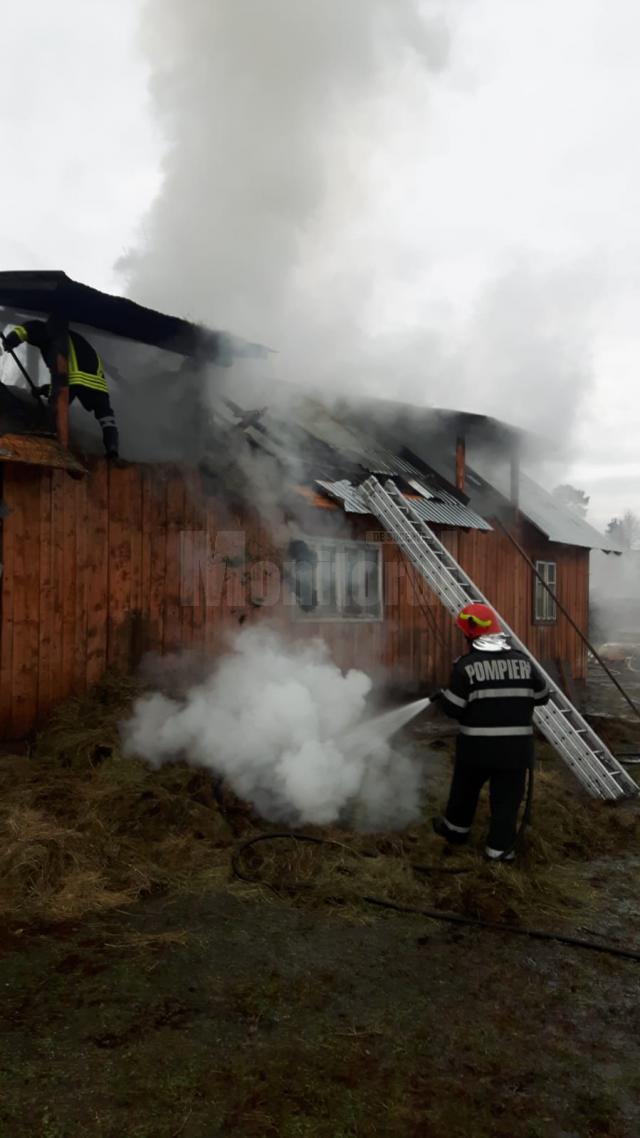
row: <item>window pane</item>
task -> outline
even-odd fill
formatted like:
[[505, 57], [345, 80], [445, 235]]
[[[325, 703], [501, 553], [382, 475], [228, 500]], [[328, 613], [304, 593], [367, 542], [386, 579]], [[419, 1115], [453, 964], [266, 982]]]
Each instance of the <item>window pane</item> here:
[[363, 560], [361, 551], [353, 547], [344, 548], [343, 571], [343, 613], [347, 616], [358, 616], [363, 613], [364, 597], [365, 592], [364, 584]]
[[378, 617], [380, 612], [379, 562], [380, 550], [372, 546], [353, 547], [348, 545], [344, 551], [343, 569], [344, 575], [343, 579], [344, 597], [343, 612], [345, 616], [360, 616], [365, 618]]
[[299, 609], [313, 619], [381, 619], [383, 615], [381, 581], [382, 549], [376, 544], [325, 540], [298, 541], [295, 552], [295, 591]]
[[316, 579], [318, 615], [330, 615], [337, 613], [337, 592], [336, 575], [337, 551], [335, 546], [322, 545], [316, 547], [317, 556]]
[[381, 616], [381, 575], [380, 571], [381, 559], [381, 550], [374, 548], [364, 549], [365, 573], [366, 607], [368, 616]]
[[536, 579], [535, 584], [535, 620], [544, 620], [544, 591], [539, 580]]
[[[546, 580], [550, 588], [555, 592], [556, 586], [556, 563], [552, 562], [547, 562], [547, 573]], [[553, 621], [556, 619], [556, 606], [554, 601], [550, 594], [547, 594], [546, 619]]]
[[[544, 587], [541, 581], [536, 578], [534, 585], [534, 620], [539, 621], [553, 621], [557, 620], [556, 606], [554, 600]], [[538, 561], [536, 565], [536, 569], [546, 584], [555, 592], [556, 584], [556, 563], [552, 562]]]

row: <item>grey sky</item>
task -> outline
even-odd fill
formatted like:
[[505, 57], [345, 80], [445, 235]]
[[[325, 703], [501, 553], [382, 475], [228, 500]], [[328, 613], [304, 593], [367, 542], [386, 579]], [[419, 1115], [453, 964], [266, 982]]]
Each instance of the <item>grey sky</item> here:
[[[63, 0], [58, 6], [27, 0], [0, 75], [4, 160], [1, 267], [61, 267], [78, 278], [105, 288], [126, 290], [129, 282], [113, 267], [124, 252], [135, 247], [149, 268], [131, 277], [131, 288], [171, 307], [218, 323], [243, 318], [232, 330], [254, 337], [278, 329], [279, 370], [296, 374], [327, 351], [317, 374], [384, 392], [492, 413], [568, 441], [569, 463], [547, 470], [549, 480], [574, 480], [592, 495], [591, 521], [601, 525], [613, 512], [640, 508], [640, 458], [636, 450], [640, 412], [635, 374], [640, 360], [638, 293], [640, 277], [640, 162], [635, 139], [640, 113], [640, 7], [632, 0], [448, 0], [448, 47], [433, 23], [416, 60], [398, 50], [398, 42], [417, 42], [418, 24], [396, 27], [386, 67], [375, 42], [354, 54], [354, 108], [332, 122], [331, 164], [321, 168], [328, 149], [305, 157], [304, 175], [322, 171], [322, 191], [314, 201], [312, 182], [292, 186], [306, 195], [294, 243], [285, 231], [292, 286], [281, 301], [290, 327], [260, 301], [274, 287], [268, 258], [254, 292], [224, 309], [224, 290], [203, 288], [203, 272], [216, 273], [215, 246], [207, 247], [206, 201], [215, 215], [218, 135], [212, 134], [213, 154], [202, 156], [208, 198], [196, 193], [189, 169], [176, 196], [172, 167], [184, 153], [173, 133], [188, 121], [188, 102], [174, 114], [182, 90], [166, 80], [192, 74], [193, 95], [209, 92], [217, 45], [206, 41], [210, 9], [228, 7], [228, 0], [152, 1], [141, 33], [136, 0]], [[188, 21], [191, 9], [202, 22], [201, 43], [162, 69], [175, 46], [170, 10]], [[158, 254], [158, 218], [186, 250], [183, 264]], [[344, 107], [350, 67], [348, 38], [336, 65]], [[289, 148], [287, 132], [279, 139], [281, 168], [295, 167], [299, 140]], [[257, 179], [273, 158], [267, 145], [250, 168]], [[252, 201], [238, 201], [238, 228], [246, 232]], [[299, 126], [284, 102], [277, 110], [291, 131]], [[225, 265], [233, 267], [234, 245], [224, 232]], [[376, 0], [377, 7], [398, 13], [397, 0]], [[249, 266], [239, 233], [237, 265]], [[299, 85], [309, 92], [308, 67], [300, 68]], [[261, 58], [252, 43], [247, 56], [259, 67]], [[265, 229], [264, 215], [254, 216], [255, 233]], [[440, 4], [422, 5], [430, 21]], [[254, 0], [233, 0], [250, 14]], [[146, 93], [150, 75], [155, 77], [154, 99]], [[192, 249], [185, 235], [199, 225]], [[313, 76], [321, 91], [321, 65]]]
[[133, 240], [142, 214], [159, 185], [160, 143], [147, 103], [147, 73], [135, 40], [139, 15], [136, 0], [59, 0], [23, 0], [5, 23], [3, 62], [0, 71], [0, 123], [3, 145], [1, 256], [2, 268], [58, 268], [99, 287], [111, 288], [120, 285], [113, 263]]

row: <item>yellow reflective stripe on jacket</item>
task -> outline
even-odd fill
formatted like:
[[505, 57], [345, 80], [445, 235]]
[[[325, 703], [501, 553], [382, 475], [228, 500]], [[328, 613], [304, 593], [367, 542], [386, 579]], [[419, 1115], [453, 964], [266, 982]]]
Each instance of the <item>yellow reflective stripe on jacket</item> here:
[[77, 352], [71, 334], [68, 339], [68, 381], [69, 385], [80, 385], [101, 391], [108, 392], [108, 386], [104, 374], [102, 362], [97, 354], [98, 367], [96, 373], [88, 373], [80, 370], [78, 366]]
[[26, 329], [22, 326], [16, 326], [14, 329], [14, 333], [18, 338], [20, 342], [24, 342], [28, 340], [28, 334]]
[[108, 392], [108, 386], [105, 378], [99, 375], [82, 372], [75, 372], [69, 371], [68, 380], [68, 385], [80, 385], [101, 391]]

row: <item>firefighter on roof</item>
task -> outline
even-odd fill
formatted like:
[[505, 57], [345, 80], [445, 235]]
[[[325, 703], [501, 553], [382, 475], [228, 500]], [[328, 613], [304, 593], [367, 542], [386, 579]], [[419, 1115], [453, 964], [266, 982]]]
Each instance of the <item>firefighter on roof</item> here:
[[[63, 345], [66, 354], [70, 404], [77, 397], [85, 410], [93, 413], [101, 428], [105, 451], [109, 459], [118, 459], [118, 432], [101, 359], [90, 343], [80, 333], [68, 331], [64, 334]], [[61, 345], [54, 321], [51, 317], [48, 321], [30, 320], [14, 328], [3, 340], [5, 351], [14, 350], [24, 342], [38, 347], [52, 377], [52, 392], [56, 369], [55, 355]]]
[[470, 603], [459, 614], [457, 622], [468, 641], [469, 651], [455, 662], [448, 688], [437, 695], [440, 706], [450, 716], [458, 719], [460, 724], [453, 777], [445, 815], [433, 820], [434, 831], [451, 843], [460, 845], [468, 840], [482, 786], [489, 781], [491, 820], [485, 853], [488, 860], [514, 860], [518, 811], [524, 795], [527, 768], [533, 763], [533, 735], [532, 718], [535, 707], [546, 703], [549, 697], [547, 684], [527, 655], [512, 648], [502, 631], [496, 615], [486, 604]]

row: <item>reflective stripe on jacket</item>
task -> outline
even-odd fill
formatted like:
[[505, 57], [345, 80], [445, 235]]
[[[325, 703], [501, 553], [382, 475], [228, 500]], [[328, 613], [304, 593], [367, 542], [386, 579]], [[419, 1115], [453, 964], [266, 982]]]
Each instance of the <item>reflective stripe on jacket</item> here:
[[86, 340], [75, 333], [70, 333], [68, 340], [68, 385], [80, 385], [101, 391], [108, 392], [108, 388], [101, 359], [99, 355]]
[[455, 662], [448, 688], [442, 692], [442, 708], [448, 715], [460, 721], [460, 735], [482, 739], [528, 736], [533, 733], [532, 720], [535, 707], [546, 703], [549, 698], [549, 687], [533, 662], [526, 654], [512, 648], [500, 651], [482, 651], [475, 648]]

